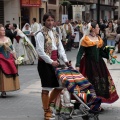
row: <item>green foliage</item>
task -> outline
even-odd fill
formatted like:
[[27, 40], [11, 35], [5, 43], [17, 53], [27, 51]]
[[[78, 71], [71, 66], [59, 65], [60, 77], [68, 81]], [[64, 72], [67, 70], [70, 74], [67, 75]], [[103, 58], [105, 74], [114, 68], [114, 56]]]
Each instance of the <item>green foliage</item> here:
[[72, 3], [67, 0], [62, 0], [61, 2], [60, 0], [60, 5], [65, 6], [70, 6], [71, 4]]

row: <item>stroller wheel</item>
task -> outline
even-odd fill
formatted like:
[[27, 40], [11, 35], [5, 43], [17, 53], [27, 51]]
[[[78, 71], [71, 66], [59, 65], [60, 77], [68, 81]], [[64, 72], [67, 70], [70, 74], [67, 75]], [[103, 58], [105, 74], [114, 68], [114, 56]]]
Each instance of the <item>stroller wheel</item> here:
[[62, 114], [58, 116], [58, 120], [67, 120], [66, 116], [63, 114]]
[[79, 107], [79, 108], [82, 112], [87, 114], [88, 112], [88, 111], [82, 103]]
[[99, 120], [98, 115], [96, 115], [92, 117], [86, 116], [81, 117], [84, 119], [82, 120]]
[[98, 115], [95, 115], [94, 118], [94, 120], [99, 120]]
[[83, 120], [89, 120], [89, 117], [87, 116], [82, 116]]

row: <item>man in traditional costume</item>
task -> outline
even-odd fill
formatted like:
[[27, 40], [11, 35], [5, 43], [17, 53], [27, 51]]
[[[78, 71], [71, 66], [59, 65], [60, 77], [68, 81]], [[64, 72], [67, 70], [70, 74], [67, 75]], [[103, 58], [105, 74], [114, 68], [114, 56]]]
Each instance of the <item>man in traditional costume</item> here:
[[56, 31], [56, 30], [53, 29], [54, 21], [54, 16], [51, 14], [46, 13], [43, 17], [43, 21], [45, 24], [45, 25], [38, 33], [37, 32], [35, 36], [36, 42], [36, 49], [39, 57], [38, 64], [38, 69], [39, 75], [41, 79], [42, 87], [42, 96], [41, 94], [42, 100], [45, 120], [50, 120], [55, 119], [55, 118], [50, 108], [50, 104], [59, 92], [59, 90], [54, 89], [51, 93], [49, 98], [49, 92], [51, 89], [59, 86], [57, 78], [55, 74], [55, 69], [59, 64], [58, 59], [60, 58], [68, 65], [69, 65], [64, 49], [60, 39], [60, 37]]
[[65, 37], [66, 35], [67, 42], [66, 47], [66, 51], [71, 51], [72, 44], [71, 39], [71, 38], [75, 36], [74, 34], [74, 30], [72, 26], [69, 22], [69, 20], [66, 20], [65, 24], [63, 26], [65, 36], [64, 34]]

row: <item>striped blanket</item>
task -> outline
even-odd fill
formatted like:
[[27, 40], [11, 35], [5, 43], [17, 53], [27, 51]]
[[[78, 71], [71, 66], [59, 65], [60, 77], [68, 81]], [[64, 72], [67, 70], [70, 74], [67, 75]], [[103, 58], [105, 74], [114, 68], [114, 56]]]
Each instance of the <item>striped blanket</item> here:
[[[61, 69], [57, 68], [56, 70], [56, 74], [59, 81], [60, 83], [61, 81], [62, 85], [66, 87], [70, 93], [76, 93], [79, 97], [83, 99], [86, 104], [91, 108], [91, 110], [95, 111], [99, 108], [101, 103], [101, 99], [99, 98], [97, 98], [94, 88], [90, 82], [80, 73], [71, 67], [63, 69]], [[86, 96], [81, 93], [85, 93], [87, 97], [83, 97]]]

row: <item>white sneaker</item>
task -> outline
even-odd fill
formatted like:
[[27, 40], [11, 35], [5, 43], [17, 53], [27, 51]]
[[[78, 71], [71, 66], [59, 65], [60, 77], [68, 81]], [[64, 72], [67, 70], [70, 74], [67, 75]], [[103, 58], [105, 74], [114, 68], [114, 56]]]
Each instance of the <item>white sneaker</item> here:
[[51, 118], [48, 119], [50, 120], [55, 120], [55, 117], [51, 117]]
[[43, 120], [55, 120], [55, 117], [52, 116], [51, 118], [46, 118]]
[[52, 112], [52, 116], [55, 117], [55, 114], [53, 113]]

